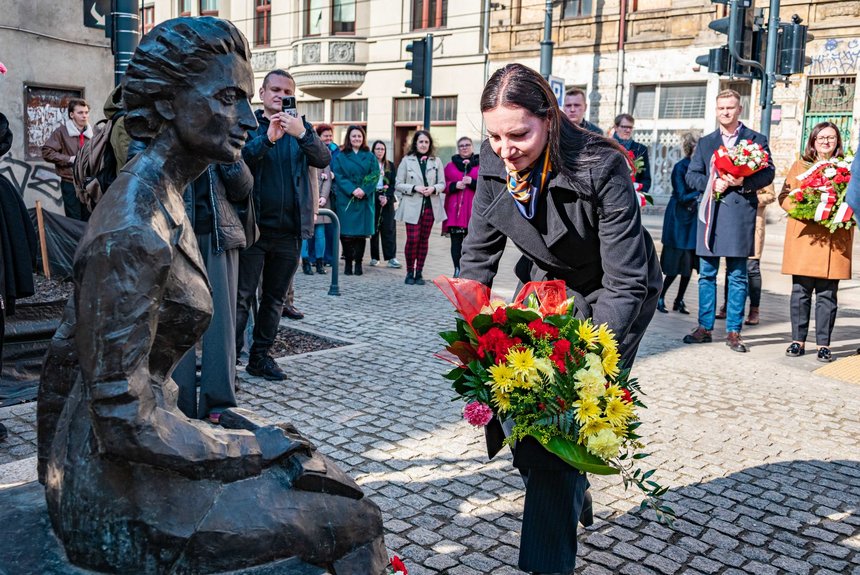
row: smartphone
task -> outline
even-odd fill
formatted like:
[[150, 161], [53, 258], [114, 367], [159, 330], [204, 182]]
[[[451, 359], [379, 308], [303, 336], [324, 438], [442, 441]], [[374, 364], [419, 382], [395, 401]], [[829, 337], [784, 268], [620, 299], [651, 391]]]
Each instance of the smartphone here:
[[282, 99], [282, 111], [294, 117], [298, 117], [298, 114], [296, 106], [296, 100], [294, 96], [284, 96]]

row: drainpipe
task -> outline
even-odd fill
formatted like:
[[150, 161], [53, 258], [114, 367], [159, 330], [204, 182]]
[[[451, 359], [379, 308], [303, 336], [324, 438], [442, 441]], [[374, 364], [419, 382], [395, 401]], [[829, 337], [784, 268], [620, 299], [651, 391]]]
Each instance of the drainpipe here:
[[548, 80], [552, 72], [553, 45], [552, 36], [552, 22], [553, 0], [546, 0], [545, 9], [544, 38], [540, 43], [540, 72], [543, 77]]
[[[484, 72], [483, 83], [485, 86], [489, 78], [489, 74], [490, 62], [489, 58], [490, 52], [489, 47], [490, 37], [490, 33], [489, 29], [490, 25], [490, 16], [491, 0], [483, 0], [483, 17], [482, 44], [484, 59]], [[483, 139], [485, 132], [485, 127], [483, 118], [483, 114], [481, 114], [481, 138]]]
[[617, 60], [617, 75], [616, 92], [615, 115], [622, 113], [623, 109], [623, 95], [624, 79], [625, 57], [626, 24], [627, 12], [627, 0], [621, 0], [620, 5], [619, 34]]

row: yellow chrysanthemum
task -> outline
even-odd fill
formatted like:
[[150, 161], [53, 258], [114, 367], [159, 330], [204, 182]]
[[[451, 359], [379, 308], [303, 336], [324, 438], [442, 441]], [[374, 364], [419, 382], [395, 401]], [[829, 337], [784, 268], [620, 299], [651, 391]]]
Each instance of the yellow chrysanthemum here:
[[591, 436], [595, 435], [605, 429], [610, 429], [609, 424], [602, 418], [596, 418], [587, 422], [580, 428], [579, 443], [582, 444]]
[[517, 385], [517, 381], [510, 379], [501, 379], [497, 381], [493, 380], [490, 386], [492, 391], [496, 393], [510, 393]]
[[488, 368], [488, 371], [493, 381], [498, 382], [509, 380], [513, 380], [516, 376], [516, 372], [509, 366], [507, 364], [501, 363]]
[[607, 403], [604, 411], [604, 415], [607, 421], [614, 427], [619, 428], [623, 428], [628, 420], [633, 416], [634, 412], [633, 405], [618, 398], [612, 398]]
[[623, 443], [623, 439], [618, 437], [611, 429], [603, 429], [594, 435], [590, 435], [586, 442], [586, 446], [587, 450], [596, 456], [606, 460], [611, 460], [618, 456], [619, 451]]
[[605, 396], [609, 399], [618, 398], [622, 398], [624, 394], [619, 386], [615, 385], [611, 385], [605, 389]]
[[597, 334], [598, 342], [605, 349], [610, 348], [617, 351], [617, 344], [614, 333], [604, 324], [601, 324], [598, 329]]
[[578, 401], [575, 402], [571, 405], [576, 409], [575, 414], [577, 422], [581, 425], [598, 418], [601, 414], [601, 410], [597, 400], [590, 397], [583, 397]]
[[511, 405], [510, 398], [509, 394], [499, 391], [494, 391], [493, 397], [493, 401], [500, 411], [504, 411], [505, 412], [511, 410]]
[[619, 362], [620, 358], [617, 349], [613, 348], [605, 347], [602, 353], [602, 366], [606, 376], [613, 377], [617, 376], [620, 372]]
[[589, 320], [584, 320], [579, 323], [577, 330], [577, 334], [580, 340], [584, 342], [589, 347], [594, 346], [598, 340], [598, 334]]
[[509, 367], [513, 369], [517, 376], [525, 380], [531, 377], [536, 370], [535, 363], [535, 358], [531, 348], [518, 348], [510, 351], [507, 356], [507, 363]]

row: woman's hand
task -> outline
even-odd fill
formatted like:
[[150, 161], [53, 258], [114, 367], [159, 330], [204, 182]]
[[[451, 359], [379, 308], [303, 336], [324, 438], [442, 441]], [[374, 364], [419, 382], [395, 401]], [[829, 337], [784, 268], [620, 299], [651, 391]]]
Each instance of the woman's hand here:
[[352, 193], [353, 196], [357, 199], [361, 199], [365, 198], [366, 195], [364, 191], [360, 188], [356, 188]]
[[327, 203], [327, 201], [325, 197], [320, 197], [318, 203], [319, 207], [325, 207], [325, 206]]
[[419, 191], [423, 196], [428, 197], [435, 192], [435, 188], [431, 187], [424, 187], [419, 189]]
[[380, 196], [379, 194], [379, 202], [382, 207], [386, 206], [388, 200], [387, 196], [381, 194]]
[[464, 185], [468, 185], [472, 183], [472, 179], [471, 177], [467, 175], [466, 177], [465, 175], [462, 181], [462, 182]]
[[457, 190], [463, 190], [465, 189], [468, 182], [465, 181], [465, 178], [464, 180], [457, 182], [455, 186]]

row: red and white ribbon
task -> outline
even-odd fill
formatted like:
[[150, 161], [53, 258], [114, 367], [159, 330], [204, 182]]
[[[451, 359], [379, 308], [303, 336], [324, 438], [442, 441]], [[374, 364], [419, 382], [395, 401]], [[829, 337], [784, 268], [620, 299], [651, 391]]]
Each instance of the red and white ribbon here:
[[704, 237], [704, 243], [707, 250], [711, 251], [710, 243], [712, 211], [712, 205], [714, 202], [714, 183], [717, 176], [714, 164], [714, 157], [713, 154], [710, 161], [709, 178], [704, 192], [704, 196], [699, 206], [698, 215], [698, 220], [705, 224]]
[[845, 223], [849, 221], [853, 217], [854, 213], [852, 209], [847, 202], [843, 202], [837, 210], [835, 215], [833, 219], [835, 223]]
[[636, 191], [637, 196], [639, 201], [640, 208], [644, 208], [645, 207], [647, 203], [647, 199], [645, 194], [639, 191]]
[[814, 221], [823, 221], [829, 218], [836, 201], [836, 194], [826, 190], [822, 190], [820, 200], [815, 212]]

